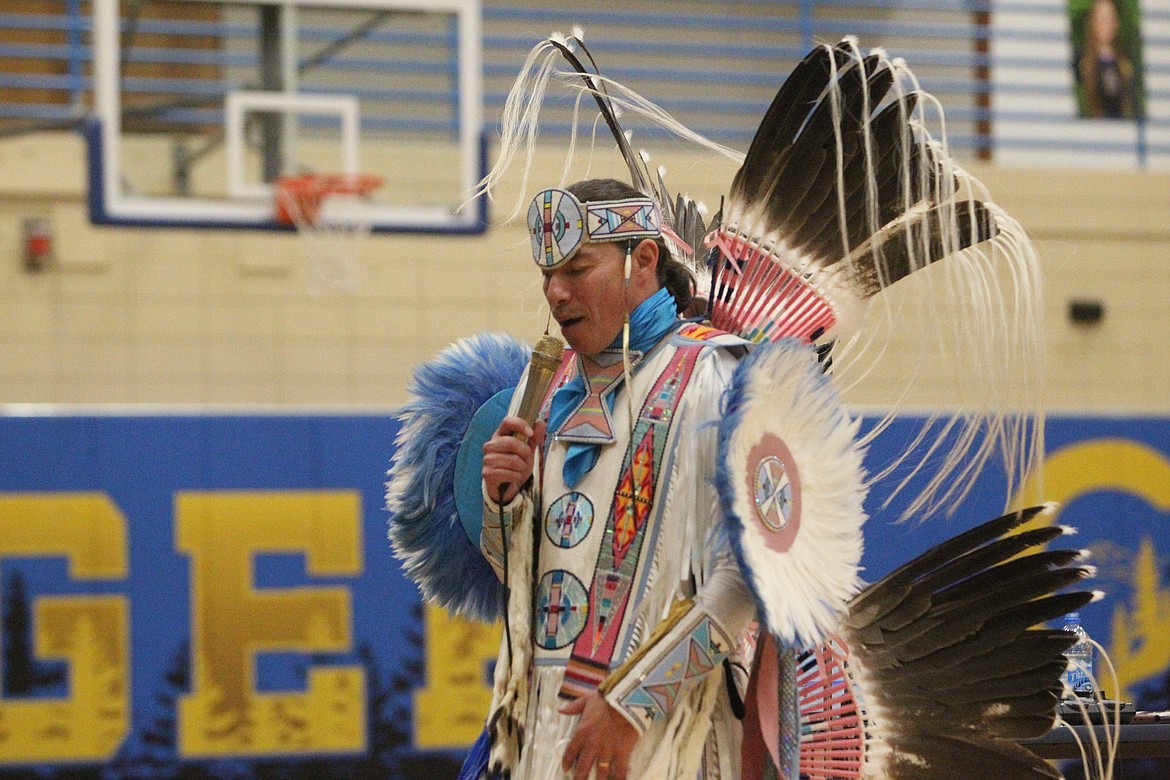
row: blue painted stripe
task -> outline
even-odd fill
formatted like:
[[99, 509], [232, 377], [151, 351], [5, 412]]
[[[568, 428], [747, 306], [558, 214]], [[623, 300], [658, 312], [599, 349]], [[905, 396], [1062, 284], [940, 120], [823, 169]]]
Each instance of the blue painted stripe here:
[[89, 16], [50, 15], [46, 14], [24, 14], [0, 13], [0, 27], [16, 29], [69, 31], [88, 32], [93, 28]]
[[[399, 89], [347, 87], [345, 94], [354, 96], [362, 100], [381, 101], [398, 104], [408, 103], [423, 104], [430, 106], [442, 106], [455, 105], [453, 97], [449, 91], [440, 89]], [[302, 89], [302, 94], [337, 95], [336, 90], [323, 88], [306, 87]], [[370, 111], [368, 105], [362, 113]]]
[[[483, 14], [485, 21], [519, 22], [536, 26], [537, 30], [568, 29], [571, 25], [582, 24], [588, 31], [588, 25], [635, 27], [645, 26], [661, 29], [679, 28], [727, 31], [732, 30], [748, 30], [762, 32], [798, 32], [798, 22], [794, 19], [777, 16], [730, 14], [681, 14], [621, 11], [548, 10], [541, 8], [503, 7], [485, 8]], [[586, 36], [587, 43], [592, 39]]]
[[0, 118], [46, 120], [51, 121], [74, 122], [80, 119], [75, 109], [71, 106], [61, 105], [3, 102], [0, 106]]
[[903, 21], [865, 20], [853, 20], [834, 21], [818, 20], [814, 22], [815, 33], [831, 40], [851, 35], [857, 35], [866, 49], [865, 42], [868, 37], [886, 37], [910, 38], [921, 37], [952, 40], [971, 40], [976, 34], [976, 28], [968, 22], [952, 23], [941, 22], [935, 23], [917, 22], [910, 25]]
[[92, 88], [92, 79], [87, 76], [79, 76], [47, 74], [0, 74], [0, 87], [15, 89], [36, 89], [72, 91], [77, 89], [88, 90]]
[[[52, 44], [0, 43], [0, 56], [17, 59], [64, 60], [68, 59], [72, 48], [66, 44]], [[83, 50], [86, 61], [91, 59], [91, 49], [87, 45]]]
[[[769, 106], [771, 100], [742, 100], [696, 97], [689, 98], [664, 99], [658, 105], [670, 112], [676, 114], [683, 111], [712, 113], [722, 115], [742, 114], [755, 124]], [[503, 107], [508, 93], [501, 91], [491, 91], [484, 94], [485, 106]], [[574, 101], [570, 96], [550, 95], [543, 101], [546, 106], [572, 107]], [[583, 114], [589, 117], [593, 114]]]
[[[730, 56], [740, 59], [791, 60], [793, 65], [807, 54], [808, 48], [801, 45], [736, 43], [733, 48], [727, 44], [684, 39], [667, 42], [641, 39], [634, 37], [589, 36], [586, 41], [590, 49], [596, 56], [608, 59], [607, 52], [627, 51], [636, 46], [639, 54], [705, 58], [726, 58]], [[484, 50], [497, 55], [509, 55], [514, 53], [518, 63], [528, 50], [540, 40], [536, 35], [515, 34], [511, 35], [485, 35], [484, 40]]]
[[[691, 69], [664, 67], [631, 67], [624, 66], [606, 69], [606, 75], [624, 84], [637, 85], [639, 81], [658, 80], [691, 84], [710, 83], [778, 87], [786, 72], [774, 73], [758, 73], [721, 69]], [[504, 76], [515, 77], [518, 65], [510, 62], [509, 64], [485, 64], [484, 69], [485, 76]]]

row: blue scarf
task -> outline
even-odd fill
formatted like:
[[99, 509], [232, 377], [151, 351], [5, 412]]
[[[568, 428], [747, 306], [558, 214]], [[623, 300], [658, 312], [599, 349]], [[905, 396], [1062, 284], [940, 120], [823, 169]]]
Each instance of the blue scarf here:
[[[630, 350], [645, 353], [662, 339], [678, 322], [676, 301], [666, 288], [661, 289], [641, 303], [630, 316]], [[550, 433], [557, 431], [560, 427], [585, 398], [587, 393], [584, 376], [579, 371], [571, 380], [554, 394], [551, 404], [549, 426]], [[591, 470], [599, 458], [601, 445], [570, 442], [563, 469], [563, 478], [566, 485], [572, 489]], [[616, 393], [606, 397], [609, 409], [612, 413]], [[621, 348], [622, 337], [620, 333], [609, 349]]]

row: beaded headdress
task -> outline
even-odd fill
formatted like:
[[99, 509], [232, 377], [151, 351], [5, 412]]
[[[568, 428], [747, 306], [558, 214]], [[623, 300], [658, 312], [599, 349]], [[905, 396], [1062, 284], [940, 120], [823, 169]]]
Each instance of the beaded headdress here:
[[660, 212], [653, 199], [646, 197], [581, 203], [570, 191], [554, 188], [539, 192], [530, 205], [527, 220], [532, 246], [533, 259], [539, 267], [546, 270], [558, 267], [572, 258], [580, 247], [587, 243], [598, 242], [616, 242], [647, 238], [658, 238], [662, 236], [662, 225]]

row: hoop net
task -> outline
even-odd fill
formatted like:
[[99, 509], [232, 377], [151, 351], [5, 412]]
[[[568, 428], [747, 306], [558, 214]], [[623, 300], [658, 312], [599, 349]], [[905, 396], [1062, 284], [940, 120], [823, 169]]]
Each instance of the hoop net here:
[[318, 292], [353, 292], [358, 282], [360, 253], [371, 231], [372, 222], [364, 206], [370, 195], [383, 185], [382, 177], [372, 174], [331, 174], [309, 173], [278, 178], [275, 184], [275, 216], [278, 223], [295, 226], [309, 263], [310, 288]]

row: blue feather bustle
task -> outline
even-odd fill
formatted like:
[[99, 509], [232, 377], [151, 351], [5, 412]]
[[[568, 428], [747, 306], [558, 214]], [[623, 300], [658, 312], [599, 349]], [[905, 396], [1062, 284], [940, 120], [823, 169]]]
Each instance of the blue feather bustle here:
[[390, 511], [389, 534], [391, 544], [407, 575], [419, 586], [425, 598], [459, 616], [491, 622], [504, 613], [505, 591], [490, 564], [468, 538], [456, 508], [455, 469], [461, 443], [478, 408], [500, 391], [516, 386], [529, 361], [531, 348], [506, 334], [483, 333], [465, 338], [444, 349], [434, 359], [417, 367], [409, 391], [414, 398], [395, 413], [401, 424], [387, 482], [387, 507]]

